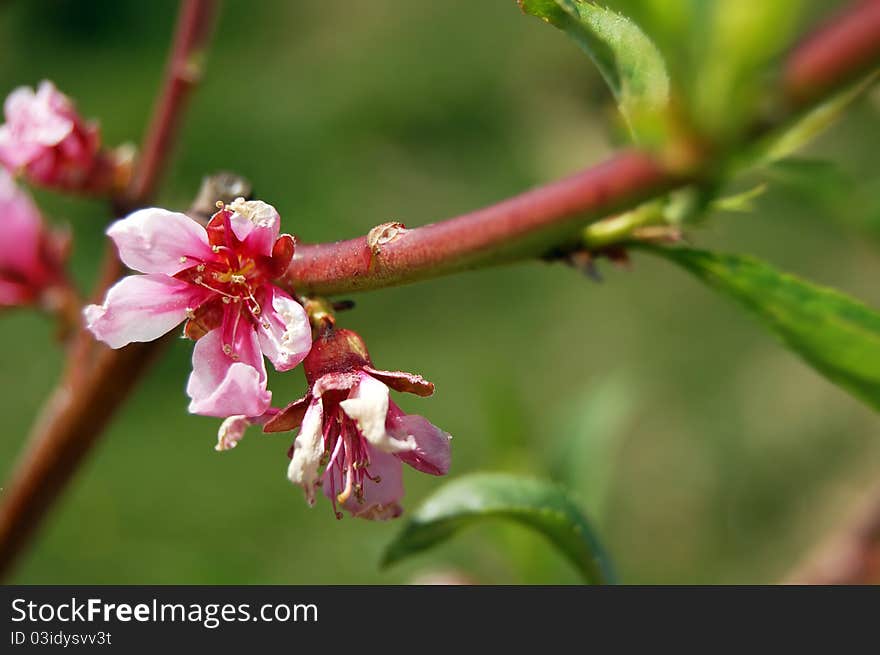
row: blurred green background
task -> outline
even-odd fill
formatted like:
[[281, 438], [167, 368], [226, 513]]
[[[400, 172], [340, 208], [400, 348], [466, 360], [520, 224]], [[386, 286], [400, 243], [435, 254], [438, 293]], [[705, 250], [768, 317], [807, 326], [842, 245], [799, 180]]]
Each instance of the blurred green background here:
[[[363, 334], [379, 367], [417, 371], [438, 385], [433, 399], [397, 398], [404, 409], [424, 414], [454, 435], [452, 476], [478, 470], [520, 472], [568, 483], [588, 510], [626, 583], [755, 583], [776, 581], [834, 525], [880, 469], [880, 430], [873, 412], [813, 372], [733, 305], [662, 261], [636, 254], [632, 272], [603, 265], [605, 281], [598, 285], [562, 266], [537, 263], [489, 270], [361, 295], [341, 322]], [[620, 144], [610, 97], [591, 64], [564, 35], [519, 12], [512, 0], [236, 2], [226, 1], [203, 84], [195, 96], [159, 204], [184, 208], [205, 173], [227, 168], [252, 178], [258, 195], [281, 210], [285, 228], [306, 242], [353, 237], [384, 221], [398, 220], [414, 226], [474, 209], [599, 161]], [[192, 345], [180, 340], [151, 371], [48, 519], [12, 581], [22, 583], [399, 583], [439, 572], [453, 572], [479, 583], [577, 583], [576, 573], [539, 536], [499, 522], [481, 526], [388, 572], [378, 570], [379, 554], [400, 525], [335, 519], [326, 501], [311, 510], [285, 476], [290, 435], [264, 436], [253, 430], [234, 452], [214, 453], [217, 420], [187, 416], [184, 391]], [[860, 102], [805, 155], [830, 162], [814, 184], [779, 178], [748, 215], [719, 215], [693, 237], [698, 245], [754, 255], [880, 307], [880, 201], [877, 196], [880, 98], [876, 92]], [[177, 4], [173, 2], [43, 0], [5, 3], [0, 11], [0, 92], [48, 78], [77, 100], [83, 115], [100, 118], [107, 144], [140, 139], [161, 76]], [[0, 318], [1, 473], [9, 472], [43, 398], [57, 378], [62, 356], [47, 319], [22, 310]], [[75, 226], [74, 273], [84, 285], [93, 279], [108, 215], [104, 203], [38, 194], [47, 217]], [[298, 372], [271, 378], [277, 403], [298, 397], [305, 385]], [[406, 506], [413, 508], [439, 481], [408, 470]], [[801, 30], [829, 11], [834, 3], [813, 2], [794, 23]], [[608, 2], [609, 6], [650, 19], [645, 2]]]

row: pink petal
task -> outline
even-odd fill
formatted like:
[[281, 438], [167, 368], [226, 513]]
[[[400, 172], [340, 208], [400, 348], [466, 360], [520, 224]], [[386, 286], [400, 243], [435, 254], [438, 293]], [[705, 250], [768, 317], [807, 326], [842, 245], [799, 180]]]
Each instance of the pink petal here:
[[[210, 291], [164, 275], [133, 275], [124, 278], [111, 287], [106, 296], [103, 305], [89, 305], [84, 310], [86, 326], [96, 338], [113, 348], [120, 348], [130, 343], [151, 341], [168, 332], [187, 317], [187, 309], [194, 309], [211, 295]], [[226, 416], [238, 412], [227, 412]]]
[[129, 268], [146, 273], [161, 273], [172, 275], [205, 261], [210, 261], [216, 258], [210, 247], [205, 229], [184, 214], [157, 208], [147, 208], [135, 212], [115, 222], [108, 228], [107, 233], [117, 246], [120, 258]]
[[307, 355], [311, 346], [311, 329], [308, 317], [303, 307], [291, 297], [273, 285], [264, 285], [265, 299], [262, 304], [261, 322], [258, 331], [261, 350], [278, 371], [287, 371], [297, 366]]
[[230, 219], [230, 223], [235, 234], [249, 252], [271, 257], [275, 243], [280, 231], [280, 216], [274, 207], [262, 201], [246, 201], [242, 199], [238, 199], [228, 206], [234, 212]]
[[234, 359], [224, 351], [221, 329], [212, 330], [196, 342], [192, 358], [193, 370], [187, 385], [187, 393], [191, 399], [189, 411], [195, 414], [224, 417], [237, 414], [252, 416], [262, 415], [269, 407], [272, 395], [266, 388], [266, 371], [264, 362], [258, 346], [256, 335], [252, 329], [243, 326], [232, 345]]
[[56, 146], [73, 131], [75, 124], [73, 119], [75, 115], [67, 99], [49, 82], [42, 82], [36, 94], [29, 87], [20, 87], [13, 91], [4, 104], [4, 111], [7, 121], [18, 141], [35, 143], [47, 147]]
[[0, 240], [0, 271], [10, 272], [29, 281], [39, 283], [46, 273], [39, 251], [43, 224], [39, 211], [30, 196], [15, 184], [11, 176], [4, 170], [0, 168], [0, 220], [2, 220], [3, 236]]
[[451, 460], [450, 435], [435, 426], [422, 416], [405, 414], [393, 402], [388, 414], [387, 431], [394, 438], [402, 441], [415, 440], [416, 449], [397, 453], [397, 457], [417, 470], [433, 475], [444, 475], [448, 472]]
[[[403, 512], [400, 503], [404, 494], [401, 463], [397, 458], [368, 445], [370, 464], [367, 470], [372, 480], [365, 478], [363, 485], [363, 497], [361, 503], [353, 494], [343, 503], [343, 507], [356, 517], [373, 520], [385, 520], [398, 517]], [[345, 488], [345, 481], [338, 467], [333, 467], [324, 472], [322, 487], [326, 496], [332, 500], [333, 488], [338, 493]], [[379, 482], [372, 481], [379, 478]]]
[[31, 142], [23, 142], [18, 139], [8, 124], [0, 125], [0, 163], [12, 172], [18, 172], [30, 162], [37, 157], [45, 150], [44, 146]]
[[399, 371], [390, 371], [378, 370], [368, 366], [364, 366], [363, 370], [382, 382], [390, 388], [396, 391], [409, 393], [424, 397], [432, 395], [434, 391], [434, 384], [415, 374]]

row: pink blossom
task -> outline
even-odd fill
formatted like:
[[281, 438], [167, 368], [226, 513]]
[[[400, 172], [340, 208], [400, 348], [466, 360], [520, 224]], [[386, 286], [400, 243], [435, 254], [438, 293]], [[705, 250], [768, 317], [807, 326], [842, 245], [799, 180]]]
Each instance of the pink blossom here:
[[370, 519], [393, 519], [402, 513], [400, 502], [404, 493], [402, 478], [402, 461], [420, 471], [434, 475], [446, 475], [450, 464], [450, 436], [420, 416], [405, 414], [389, 397], [389, 388], [425, 396], [433, 394], [433, 385], [416, 374], [375, 370], [362, 339], [354, 332], [340, 329], [327, 332], [317, 339], [304, 363], [309, 390], [306, 396], [287, 406], [266, 423], [264, 432], [277, 432], [300, 428], [290, 453], [289, 479], [304, 488], [308, 504], [315, 504], [315, 489], [320, 486], [336, 508], [339, 503], [354, 516]]
[[99, 129], [95, 124], [85, 122], [77, 113], [72, 102], [49, 81], [42, 81], [35, 92], [30, 87], [19, 87], [8, 96], [4, 104], [5, 123], [0, 128], [0, 163], [15, 174], [22, 172], [34, 183], [68, 189], [78, 189], [87, 185], [97, 166], [104, 163], [98, 156], [100, 143]]
[[0, 168], [0, 218], [3, 228], [3, 236], [0, 240], [0, 306], [14, 306], [34, 302], [44, 290], [62, 277], [61, 259], [63, 244], [46, 229], [39, 211], [30, 196], [17, 186], [9, 174]]
[[129, 267], [145, 274], [125, 277], [109, 290], [103, 304], [85, 308], [86, 325], [96, 338], [117, 349], [132, 342], [153, 341], [187, 319], [185, 334], [196, 341], [193, 356], [193, 370], [187, 385], [191, 413], [225, 417], [233, 415], [260, 416], [268, 410], [271, 399], [263, 356], [268, 357], [278, 371], [291, 370], [303, 360], [310, 348], [311, 332], [307, 315], [300, 304], [272, 282], [285, 271], [293, 255], [294, 242], [290, 234], [279, 235], [280, 218], [275, 208], [263, 202], [238, 200], [217, 212], [205, 228], [185, 215], [157, 208], [140, 210], [112, 224], [106, 232], [117, 246], [121, 260]]

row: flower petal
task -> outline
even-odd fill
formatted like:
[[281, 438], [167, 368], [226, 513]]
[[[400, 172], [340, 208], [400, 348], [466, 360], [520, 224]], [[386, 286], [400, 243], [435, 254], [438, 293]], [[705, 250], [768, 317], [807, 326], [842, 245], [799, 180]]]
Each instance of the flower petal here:
[[377, 448], [387, 453], [398, 453], [404, 451], [413, 450], [417, 447], [413, 438], [401, 441], [388, 434], [385, 427], [389, 406], [389, 391], [386, 385], [363, 372], [358, 383], [347, 399], [340, 402], [340, 406], [347, 415], [356, 422], [358, 428], [368, 442]]
[[29, 194], [19, 187], [5, 170], [0, 167], [0, 217], [2, 217], [3, 237], [0, 241], [0, 270], [13, 273], [30, 282], [38, 283], [45, 273], [45, 267], [40, 258], [40, 240], [44, 228], [40, 213]]
[[311, 329], [308, 317], [303, 307], [291, 297], [273, 285], [264, 285], [265, 299], [262, 304], [262, 321], [258, 329], [260, 345], [262, 351], [278, 371], [287, 371], [297, 366], [307, 355], [311, 346]]
[[414, 450], [397, 453], [400, 459], [417, 470], [433, 475], [444, 475], [448, 472], [451, 460], [450, 435], [435, 426], [422, 416], [406, 414], [392, 402], [386, 425], [388, 433], [393, 437], [402, 441], [414, 440], [416, 445]]
[[135, 212], [115, 222], [108, 228], [107, 233], [117, 246], [120, 258], [129, 268], [146, 273], [162, 273], [173, 275], [204, 261], [210, 261], [216, 258], [210, 247], [205, 229], [184, 214], [157, 208], [147, 208]]
[[234, 212], [230, 219], [232, 229], [236, 236], [250, 253], [271, 257], [275, 243], [280, 231], [280, 216], [274, 207], [262, 201], [249, 201], [239, 198], [229, 205], [229, 209]]
[[[400, 502], [404, 494], [401, 463], [396, 457], [371, 446], [367, 446], [371, 465], [368, 468], [369, 477], [364, 479], [363, 494], [360, 500], [352, 493], [342, 505], [352, 516], [372, 520], [385, 520], [399, 517], [403, 511]], [[326, 496], [332, 500], [334, 490], [338, 492], [345, 488], [344, 475], [338, 467], [329, 467], [324, 474], [322, 487]]]
[[305, 413], [299, 433], [295, 440], [293, 451], [287, 474], [290, 481], [303, 487], [309, 505], [315, 505], [315, 490], [319, 476], [320, 461], [324, 453], [324, 446], [322, 429], [323, 419], [323, 407], [321, 397], [316, 397], [312, 401]]
[[253, 423], [244, 415], [234, 415], [228, 417], [222, 422], [218, 432], [218, 440], [214, 450], [220, 452], [230, 450], [236, 447], [238, 442], [242, 439], [247, 429]]
[[241, 329], [234, 344], [230, 344], [235, 358], [225, 352], [221, 329], [215, 329], [197, 341], [193, 353], [193, 370], [187, 385], [187, 393], [191, 399], [189, 411], [195, 414], [224, 417], [236, 414], [251, 416], [260, 416], [270, 407], [271, 393], [266, 388], [266, 371], [264, 362], [258, 347], [256, 335], [252, 329]]
[[[113, 348], [120, 348], [130, 343], [151, 341], [166, 333], [186, 318], [188, 309], [195, 308], [210, 296], [210, 291], [164, 275], [133, 275], [124, 278], [111, 287], [106, 296], [103, 305], [89, 305], [84, 310], [86, 326], [96, 338]], [[225, 416], [236, 412], [226, 412]]]

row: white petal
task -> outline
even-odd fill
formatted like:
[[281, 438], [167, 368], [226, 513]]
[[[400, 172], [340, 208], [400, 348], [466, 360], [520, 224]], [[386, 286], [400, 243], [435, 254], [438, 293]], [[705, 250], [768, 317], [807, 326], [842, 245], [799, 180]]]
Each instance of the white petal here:
[[214, 450], [220, 452], [228, 450], [236, 447], [238, 442], [242, 439], [248, 427], [252, 424], [246, 415], [234, 415], [226, 418], [222, 423], [218, 431], [218, 440]]
[[359, 383], [352, 391], [348, 399], [340, 402], [340, 406], [347, 415], [356, 422], [359, 429], [368, 442], [384, 452], [393, 453], [410, 451], [416, 449], [416, 443], [413, 437], [408, 435], [405, 440], [396, 439], [386, 432], [386, 421], [389, 405], [389, 391], [386, 385], [366, 374], [362, 374]]
[[321, 397], [316, 397], [312, 402], [306, 412], [294, 443], [294, 451], [288, 469], [287, 475], [290, 481], [303, 487], [309, 504], [313, 505], [315, 501], [315, 490], [319, 475], [320, 461], [324, 453], [324, 448], [322, 428], [323, 420], [323, 409]]

